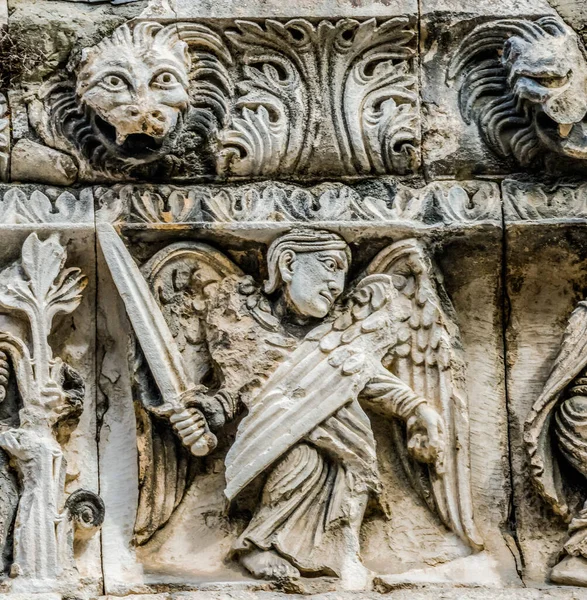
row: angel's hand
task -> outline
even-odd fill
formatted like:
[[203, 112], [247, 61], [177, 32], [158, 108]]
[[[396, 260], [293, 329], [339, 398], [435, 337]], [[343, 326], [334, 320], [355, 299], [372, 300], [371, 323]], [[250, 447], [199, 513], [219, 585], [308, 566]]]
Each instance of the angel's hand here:
[[192, 454], [196, 456], [203, 456], [208, 454], [216, 447], [216, 439], [210, 432], [206, 421], [202, 413], [197, 408], [184, 408], [177, 411], [170, 416], [170, 421], [185, 446], [189, 448]]
[[438, 412], [426, 404], [423, 403], [416, 407], [413, 413], [409, 418], [407, 422], [408, 436], [408, 451], [414, 458], [420, 462], [428, 464], [434, 464], [439, 471], [442, 467], [445, 443], [445, 431], [443, 419]]

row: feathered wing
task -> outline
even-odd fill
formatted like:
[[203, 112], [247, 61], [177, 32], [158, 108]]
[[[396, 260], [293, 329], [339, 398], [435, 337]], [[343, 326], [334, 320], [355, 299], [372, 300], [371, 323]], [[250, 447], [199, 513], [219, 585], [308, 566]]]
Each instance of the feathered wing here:
[[[356, 399], [366, 384], [381, 368], [381, 358], [389, 346], [389, 341], [394, 332], [392, 304], [396, 294], [390, 277], [383, 275], [373, 275], [362, 280], [337, 308], [331, 318], [310, 331], [299, 345], [271, 375], [257, 395], [254, 403], [240, 423], [237, 437], [226, 457], [226, 496], [230, 501], [255, 478], [302, 439], [344, 406]], [[368, 452], [368, 432], [363, 450]]]
[[564, 390], [587, 365], [587, 302], [582, 301], [571, 315], [563, 337], [561, 347], [549, 377], [541, 394], [534, 404], [526, 420], [524, 440], [530, 463], [530, 475], [540, 493], [556, 512], [566, 519], [570, 519], [570, 512], [561, 488], [557, 463], [553, 458], [550, 437], [550, 428], [552, 417]]
[[[206, 381], [212, 370], [212, 361], [206, 345], [204, 328], [207, 302], [221, 281], [230, 276], [242, 276], [240, 269], [222, 253], [203, 243], [181, 242], [168, 246], [156, 254], [143, 266], [142, 271], [182, 354], [186, 370], [196, 385]], [[139, 502], [135, 527], [135, 537], [138, 544], [145, 544], [156, 531], [165, 525], [183, 498], [193, 471], [192, 458], [173, 431], [169, 421], [157, 411], [162, 401], [142, 354], [138, 351], [135, 369], [135, 395], [137, 399], [137, 428], [139, 459]]]
[[384, 363], [391, 371], [431, 404], [444, 419], [446, 440], [442, 467], [420, 465], [408, 455], [403, 427], [397, 422], [393, 424], [396, 449], [411, 482], [432, 509], [437, 511], [444, 524], [475, 550], [483, 548], [483, 542], [474, 522], [470, 482], [469, 434], [468, 402], [465, 387], [465, 365], [459, 332], [451, 303], [434, 272], [432, 264], [423, 246], [417, 240], [409, 239], [394, 244], [383, 250], [369, 265], [368, 273], [384, 273], [392, 276], [398, 295], [399, 310], [395, 310], [398, 320], [397, 343], [386, 356]]

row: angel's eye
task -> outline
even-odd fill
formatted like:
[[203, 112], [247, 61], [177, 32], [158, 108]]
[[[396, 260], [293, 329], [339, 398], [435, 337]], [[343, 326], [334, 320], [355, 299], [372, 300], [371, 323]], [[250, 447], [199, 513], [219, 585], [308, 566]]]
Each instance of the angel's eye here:
[[101, 85], [110, 91], [116, 92], [125, 90], [128, 87], [124, 79], [116, 75], [108, 75], [101, 80]]
[[153, 83], [161, 87], [167, 87], [172, 86], [178, 83], [178, 79], [173, 73], [169, 72], [162, 72], [154, 78]]
[[323, 263], [328, 270], [331, 271], [335, 271], [337, 267], [337, 262], [331, 259], [326, 259]]

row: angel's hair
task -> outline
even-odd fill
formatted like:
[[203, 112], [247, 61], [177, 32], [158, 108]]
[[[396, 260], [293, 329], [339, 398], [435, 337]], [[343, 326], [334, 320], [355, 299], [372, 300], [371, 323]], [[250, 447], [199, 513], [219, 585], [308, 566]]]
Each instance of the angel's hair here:
[[278, 289], [282, 283], [281, 275], [278, 267], [280, 256], [286, 251], [291, 251], [295, 253], [316, 252], [330, 250], [343, 250], [347, 257], [348, 262], [350, 266], [352, 256], [349, 246], [343, 238], [337, 234], [326, 230], [301, 229], [295, 228], [274, 240], [270, 246], [267, 255], [268, 277], [264, 284], [265, 293], [272, 293]]

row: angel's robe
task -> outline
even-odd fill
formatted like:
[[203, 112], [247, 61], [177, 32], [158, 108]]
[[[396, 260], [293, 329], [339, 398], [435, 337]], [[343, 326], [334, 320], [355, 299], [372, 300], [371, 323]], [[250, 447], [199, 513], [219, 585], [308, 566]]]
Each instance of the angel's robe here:
[[576, 515], [568, 504], [556, 455], [550, 442], [555, 439], [558, 451], [578, 472], [587, 478], [587, 301], [581, 301], [570, 317], [560, 350], [542, 393], [533, 406], [525, 425], [525, 439], [530, 459], [530, 474], [540, 493], [563, 518], [568, 521], [570, 538], [565, 544], [565, 551], [570, 555], [587, 557], [587, 501]]
[[[385, 414], [405, 420], [424, 399], [416, 394], [401, 380], [383, 368], [380, 354], [391, 333], [385, 320], [359, 331], [350, 343], [337, 346], [325, 337], [330, 333], [341, 336], [326, 323], [326, 330], [298, 340], [283, 330], [261, 297], [245, 297], [237, 292], [237, 281], [227, 278], [222, 283], [208, 312], [208, 346], [213, 359], [225, 375], [221, 392], [217, 396], [227, 419], [232, 418], [239, 402], [244, 403], [249, 411], [239, 426], [236, 440], [227, 458], [227, 497], [232, 498], [261, 472], [268, 472], [259, 506], [251, 521], [234, 546], [236, 552], [252, 548], [274, 549], [302, 570], [312, 572], [338, 572], [337, 561], [343, 554], [340, 525], [349, 521], [354, 495], [379, 491], [375, 441], [369, 420], [357, 400], [362, 393]], [[243, 357], [241, 344], [234, 342], [244, 341], [250, 353]], [[328, 351], [323, 349], [325, 339]]]

